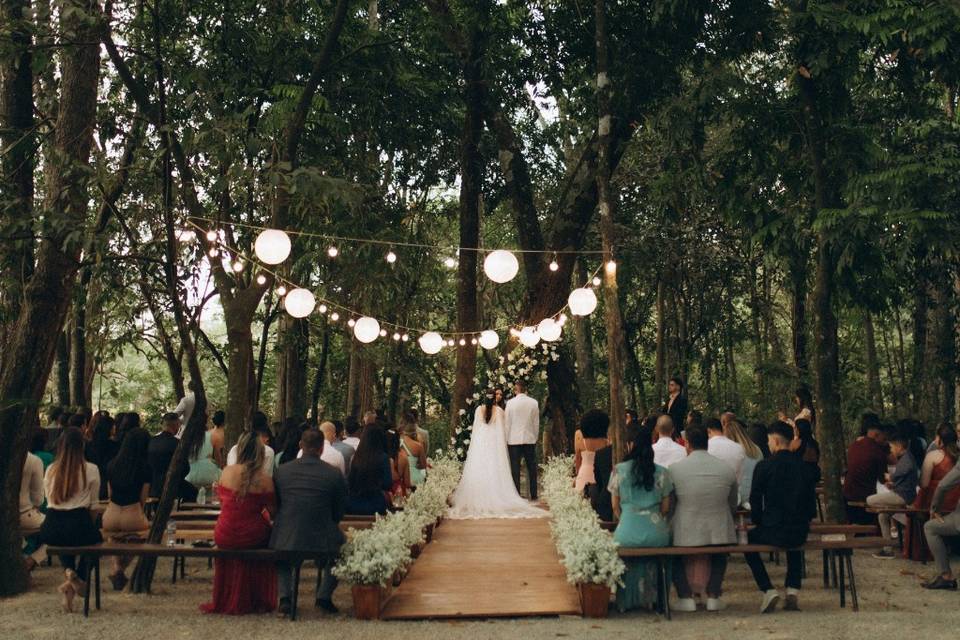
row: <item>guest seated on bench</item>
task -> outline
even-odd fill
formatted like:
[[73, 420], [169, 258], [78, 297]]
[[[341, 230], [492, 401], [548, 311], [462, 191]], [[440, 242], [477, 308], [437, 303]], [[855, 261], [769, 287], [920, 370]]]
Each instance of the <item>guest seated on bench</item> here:
[[[896, 466], [892, 475], [885, 485], [889, 491], [874, 494], [867, 497], [866, 502], [869, 507], [904, 507], [915, 500], [919, 465], [912, 452], [908, 450], [911, 439], [910, 434], [901, 429], [895, 433], [890, 442], [891, 453], [897, 460]], [[878, 520], [882, 537], [889, 541], [892, 541], [890, 528], [891, 518], [891, 513], [879, 513]], [[881, 551], [872, 555], [877, 558], [890, 559], [895, 557], [891, 544], [886, 546]]]
[[[25, 458], [22, 472], [19, 496], [19, 520], [21, 531], [32, 530], [35, 534], [42, 526], [45, 517], [41, 510], [44, 502], [44, 464], [41, 458], [29, 451]], [[25, 562], [28, 571], [32, 571], [43, 559], [46, 555], [43, 545], [38, 545], [32, 535], [24, 546]], [[40, 430], [41, 436], [46, 435]]]
[[934, 557], [939, 574], [932, 580], [922, 586], [928, 589], [936, 589], [957, 590], [957, 581], [953, 576], [949, 562], [949, 552], [943, 538], [956, 536], [960, 535], [960, 506], [948, 515], [941, 515], [940, 511], [947, 495], [952, 489], [960, 485], [960, 461], [956, 466], [941, 480], [933, 496], [930, 511], [930, 519], [924, 526], [924, 532], [929, 547]]
[[867, 497], [875, 493], [877, 482], [882, 481], [886, 472], [888, 457], [886, 444], [887, 433], [874, 414], [864, 414], [862, 428], [864, 435], [853, 442], [848, 448], [846, 456], [847, 468], [842, 491], [846, 506], [847, 521], [852, 524], [873, 524], [874, 516], [866, 512], [865, 508], [849, 503], [866, 501]]
[[[611, 491], [609, 489], [611, 476], [613, 472], [613, 448], [610, 444], [596, 451], [593, 464], [593, 474], [595, 482], [587, 484], [584, 491], [598, 517], [604, 521], [614, 520]], [[590, 436], [606, 438], [610, 420], [606, 413], [598, 409], [585, 412], [581, 418], [581, 433], [594, 434], [602, 434]], [[630, 433], [635, 433], [638, 427], [636, 422], [628, 422], [625, 428], [627, 442], [631, 441]]]
[[[48, 501], [48, 509], [40, 531], [40, 539], [43, 544], [54, 546], [82, 546], [101, 543], [102, 539], [90, 510], [98, 502], [100, 481], [99, 471], [95, 465], [86, 461], [84, 457], [84, 439], [81, 430], [76, 427], [69, 427], [63, 431], [59, 440], [55, 462], [47, 469], [44, 479], [44, 488]], [[78, 564], [75, 556], [61, 555], [61, 561], [65, 569], [65, 582], [58, 587], [62, 597], [62, 606], [65, 612], [72, 611], [73, 598], [86, 592], [87, 586], [81, 576], [86, 577], [86, 560], [82, 556]]]
[[[795, 436], [792, 426], [780, 420], [771, 426], [768, 432], [768, 444], [771, 456], [759, 462], [755, 468], [750, 496], [751, 518], [756, 527], [748, 533], [749, 543], [772, 545], [788, 548], [801, 546], [806, 542], [811, 520], [816, 515], [816, 484], [819, 476], [800, 456], [790, 450], [790, 445]], [[745, 559], [763, 596], [761, 607], [762, 614], [772, 612], [780, 599], [780, 594], [773, 586], [759, 553], [745, 553]], [[787, 566], [785, 610], [798, 611], [798, 594], [801, 588], [803, 559], [802, 551], [786, 551]]]
[[[123, 538], [125, 534], [147, 530], [151, 526], [144, 514], [144, 505], [148, 496], [151, 477], [151, 470], [146, 458], [151, 436], [146, 430], [138, 427], [126, 433], [117, 454], [107, 466], [106, 473], [110, 500], [103, 515], [102, 526], [112, 540]], [[113, 561], [113, 571], [108, 575], [115, 590], [122, 590], [128, 581], [124, 571], [132, 559], [128, 556], [114, 556]]]
[[[268, 514], [273, 511], [275, 502], [274, 483], [265, 470], [264, 445], [258, 432], [249, 431], [242, 434], [237, 445], [236, 463], [228, 465], [223, 471], [217, 489], [221, 505], [221, 512], [214, 531], [214, 541], [220, 549], [252, 549], [266, 547], [271, 536], [271, 527]], [[205, 613], [241, 614], [271, 612], [277, 607], [277, 578], [273, 561], [252, 560], [227, 557], [217, 557], [214, 566], [213, 601], [200, 606]]]
[[[315, 605], [331, 613], [337, 613], [331, 597], [338, 583], [331, 570], [345, 538], [338, 525], [345, 512], [347, 491], [345, 481], [339, 470], [321, 460], [321, 452], [326, 445], [324, 435], [316, 429], [304, 430], [300, 443], [301, 458], [279, 467], [274, 476], [278, 508], [269, 548], [282, 551], [303, 551], [317, 554], [318, 578]], [[294, 572], [299, 564], [284, 560], [277, 563], [280, 597], [279, 612], [287, 616], [291, 613]]]
[[[609, 483], [614, 513], [619, 521], [613, 537], [621, 547], [665, 547], [670, 545], [670, 530], [668, 516], [671, 507], [673, 486], [667, 469], [655, 464], [650, 430], [642, 428], [635, 428], [627, 427], [628, 438], [628, 451], [624, 461], [616, 466]], [[657, 562], [653, 559], [635, 559], [626, 559], [627, 571], [623, 578], [624, 586], [617, 588], [616, 605], [620, 612], [652, 605], [657, 595]]]
[[348, 483], [349, 492], [347, 512], [353, 515], [365, 515], [386, 514], [388, 507], [386, 495], [394, 485], [390, 461], [387, 451], [387, 439], [385, 431], [377, 425], [371, 425], [363, 429], [360, 442], [352, 460]]
[[[669, 467], [676, 498], [676, 509], [672, 524], [674, 546], [693, 547], [736, 544], [736, 535], [733, 514], [739, 503], [738, 488], [735, 471], [730, 464], [709, 454], [707, 430], [700, 426], [688, 426], [685, 434], [689, 456]], [[708, 611], [719, 611], [725, 608], [725, 603], [721, 600], [723, 579], [727, 563], [727, 554], [711, 554], [710, 559], [710, 577], [706, 587]], [[696, 603], [681, 560], [677, 558], [673, 572], [673, 579], [679, 599], [672, 608], [677, 611], [696, 611]]]

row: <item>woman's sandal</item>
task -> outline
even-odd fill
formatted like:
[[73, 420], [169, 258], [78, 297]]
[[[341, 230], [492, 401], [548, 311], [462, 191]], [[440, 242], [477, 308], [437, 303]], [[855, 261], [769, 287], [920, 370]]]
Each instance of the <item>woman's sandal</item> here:
[[65, 582], [57, 588], [61, 595], [61, 605], [63, 613], [71, 613], [73, 600], [76, 594], [75, 587], [69, 575], [74, 572], [67, 570]]

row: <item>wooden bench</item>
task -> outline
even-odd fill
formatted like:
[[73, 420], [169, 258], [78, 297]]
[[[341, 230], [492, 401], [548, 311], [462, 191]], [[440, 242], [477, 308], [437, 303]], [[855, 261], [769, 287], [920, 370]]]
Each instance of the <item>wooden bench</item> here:
[[[667, 562], [678, 557], [701, 555], [757, 552], [762, 553], [785, 551], [789, 550], [770, 545], [749, 544], [745, 545], [710, 546], [702, 547], [666, 547], [620, 548], [618, 553], [621, 558], [651, 558], [657, 560], [657, 577], [659, 608], [667, 619], [671, 619], [669, 600], [670, 585], [667, 580]], [[845, 534], [834, 535], [844, 535], [844, 539], [821, 538], [808, 540], [803, 546], [793, 550], [806, 551], [814, 549], [840, 558], [839, 571], [840, 605], [843, 609], [846, 605], [847, 574], [849, 577], [849, 586], [853, 611], [859, 611], [859, 606], [852, 558], [854, 549], [861, 549], [882, 547], [885, 543], [884, 539], [879, 537], [850, 538]]]
[[279, 560], [288, 560], [297, 564], [294, 573], [294, 586], [291, 602], [291, 620], [296, 620], [300, 575], [300, 562], [317, 559], [317, 554], [306, 552], [279, 551], [270, 549], [230, 549], [194, 547], [189, 545], [169, 545], [142, 543], [133, 544], [117, 543], [101, 543], [96, 545], [73, 547], [50, 546], [47, 551], [52, 555], [65, 555], [82, 556], [88, 559], [85, 575], [81, 577], [88, 586], [84, 599], [84, 617], [89, 615], [91, 591], [94, 595], [95, 609], [100, 610], [101, 603], [100, 559], [105, 556], [126, 555], [157, 558], [166, 557], [238, 558], [252, 560], [275, 562]]

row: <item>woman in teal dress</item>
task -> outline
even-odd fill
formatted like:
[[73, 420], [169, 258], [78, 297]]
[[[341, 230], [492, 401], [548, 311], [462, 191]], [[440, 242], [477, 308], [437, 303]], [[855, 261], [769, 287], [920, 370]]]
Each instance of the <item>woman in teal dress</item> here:
[[[609, 483], [614, 513], [619, 521], [613, 537], [620, 547], [668, 547], [671, 540], [668, 516], [671, 506], [672, 483], [667, 469], [654, 464], [651, 433], [649, 429], [641, 428], [635, 433], [624, 461], [616, 466]], [[657, 595], [657, 582], [656, 561], [649, 559], [626, 559], [627, 570], [623, 578], [624, 586], [617, 588], [616, 605], [620, 612], [643, 607], [650, 607], [655, 603]]]
[[204, 434], [203, 438], [196, 443], [190, 453], [189, 459], [190, 469], [186, 479], [191, 484], [198, 489], [205, 486], [208, 490], [208, 496], [212, 493], [209, 489], [220, 479], [221, 469], [214, 460], [213, 430], [207, 430]]

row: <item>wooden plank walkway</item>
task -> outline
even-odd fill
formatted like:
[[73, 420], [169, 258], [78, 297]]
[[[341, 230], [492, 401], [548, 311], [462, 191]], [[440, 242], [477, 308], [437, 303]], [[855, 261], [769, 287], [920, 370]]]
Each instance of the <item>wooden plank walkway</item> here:
[[401, 584], [389, 599], [382, 614], [383, 619], [477, 618], [536, 616], [581, 615], [578, 590], [568, 583], [551, 538], [547, 519], [490, 519], [486, 520], [445, 520]]

